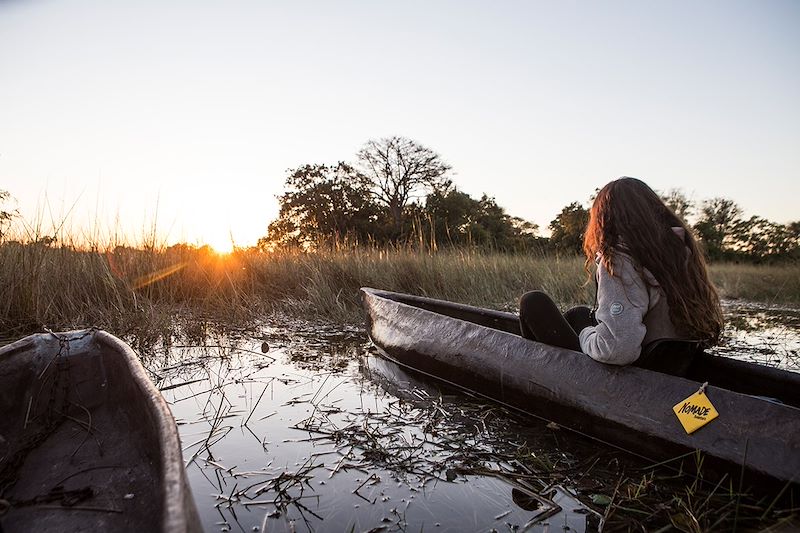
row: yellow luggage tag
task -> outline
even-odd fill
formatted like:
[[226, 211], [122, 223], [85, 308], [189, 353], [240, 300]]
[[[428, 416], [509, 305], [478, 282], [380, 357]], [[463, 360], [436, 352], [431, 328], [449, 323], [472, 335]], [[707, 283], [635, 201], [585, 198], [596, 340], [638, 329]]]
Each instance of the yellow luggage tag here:
[[697, 392], [675, 405], [673, 410], [682, 425], [689, 435], [719, 416], [718, 412], [711, 403], [705, 392], [708, 382], [705, 382]]

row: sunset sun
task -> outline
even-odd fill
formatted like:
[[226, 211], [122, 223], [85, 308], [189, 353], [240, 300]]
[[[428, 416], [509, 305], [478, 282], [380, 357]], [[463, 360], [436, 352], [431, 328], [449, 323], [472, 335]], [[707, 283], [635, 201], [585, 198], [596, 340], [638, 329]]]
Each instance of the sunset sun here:
[[209, 246], [216, 252], [223, 255], [228, 254], [232, 252], [234, 248], [234, 243], [229, 236], [225, 237], [216, 238], [208, 238], [205, 243]]

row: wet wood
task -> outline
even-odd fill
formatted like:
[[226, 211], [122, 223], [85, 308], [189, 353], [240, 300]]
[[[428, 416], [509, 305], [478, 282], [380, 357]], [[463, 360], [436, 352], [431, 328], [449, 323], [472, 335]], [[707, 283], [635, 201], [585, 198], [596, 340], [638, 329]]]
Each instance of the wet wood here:
[[21, 531], [156, 531], [185, 532], [202, 530], [185, 474], [180, 443], [175, 423], [164, 400], [147, 376], [136, 355], [125, 343], [103, 331], [86, 330], [75, 332], [34, 335], [0, 348], [0, 448], [0, 496], [10, 506], [0, 518], [0, 529], [7, 533]]
[[[520, 338], [517, 315], [419, 297], [365, 288], [361, 292], [370, 338], [384, 355], [399, 364], [559, 424], [567, 428], [659, 462], [697, 450], [703, 452], [711, 466], [737, 475], [743, 466], [752, 481], [769, 484], [800, 482], [800, 374], [704, 354], [696, 358], [687, 377], [673, 376], [635, 367], [618, 367], [597, 363], [584, 354]], [[721, 415], [706, 426], [687, 436], [671, 408], [698, 390], [704, 381], [708, 381], [707, 395]], [[779, 399], [781, 404], [754, 395]]]

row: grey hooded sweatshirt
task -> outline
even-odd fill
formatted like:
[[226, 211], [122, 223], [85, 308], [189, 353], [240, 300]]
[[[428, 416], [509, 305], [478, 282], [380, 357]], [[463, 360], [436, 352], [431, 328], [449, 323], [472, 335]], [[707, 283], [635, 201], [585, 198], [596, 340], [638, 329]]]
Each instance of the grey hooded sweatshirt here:
[[666, 297], [650, 272], [644, 268], [642, 273], [637, 271], [630, 256], [619, 252], [615, 256], [615, 276], [611, 275], [602, 260], [598, 261], [597, 280], [598, 285], [596, 318], [599, 325], [585, 328], [578, 334], [582, 351], [599, 362], [617, 365], [626, 365], [635, 362], [641, 354], [642, 347], [655, 339], [680, 338], [669, 317], [669, 310]]

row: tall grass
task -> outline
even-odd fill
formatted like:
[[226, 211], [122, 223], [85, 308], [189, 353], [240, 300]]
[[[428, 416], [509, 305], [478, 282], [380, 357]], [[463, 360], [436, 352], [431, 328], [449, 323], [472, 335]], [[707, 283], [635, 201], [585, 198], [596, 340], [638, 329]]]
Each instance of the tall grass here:
[[800, 305], [800, 264], [761, 265], [728, 263], [712, 264], [711, 271], [713, 280], [723, 297], [763, 303], [769, 305]]
[[[140, 248], [120, 247], [87, 250], [44, 243], [0, 243], [0, 334], [15, 336], [46, 327], [61, 329], [93, 325], [122, 333], [164, 335], [177, 325], [176, 316], [189, 323], [208, 321], [241, 324], [277, 312], [344, 322], [361, 322], [358, 287], [367, 286], [428, 296], [499, 309], [514, 310], [520, 293], [535, 288], [545, 290], [565, 306], [592, 302], [594, 289], [587, 283], [581, 258], [541, 255], [509, 255], [471, 251], [440, 251], [435, 253], [410, 247], [384, 249], [340, 246], [312, 253], [289, 250], [269, 253], [255, 250], [240, 250], [228, 255], [219, 255], [210, 250], [179, 246], [168, 248], [149, 244]], [[712, 266], [712, 274], [725, 297], [795, 305], [800, 303], [800, 266], [720, 265]]]
[[263, 252], [245, 249], [223, 256], [209, 250], [184, 247], [137, 249], [125, 247], [88, 251], [68, 246], [9, 242], [0, 245], [0, 331], [24, 332], [45, 326], [61, 328], [94, 325], [122, 330], [139, 325], [162, 326], [178, 313], [206, 319], [247, 320], [278, 311], [343, 321], [360, 321], [358, 290], [362, 285], [425, 295], [484, 306], [512, 309], [523, 290], [543, 288], [565, 303], [589, 301], [591, 289], [582, 285], [582, 262], [577, 258], [558, 259], [541, 256], [512, 256], [474, 252], [445, 251], [433, 254], [408, 248], [337, 248], [309, 253], [298, 251]]

